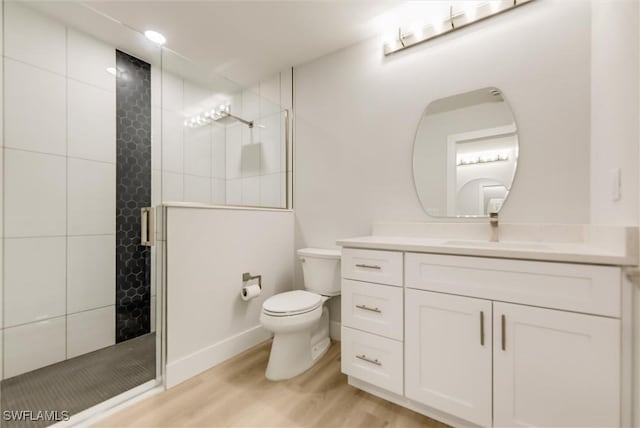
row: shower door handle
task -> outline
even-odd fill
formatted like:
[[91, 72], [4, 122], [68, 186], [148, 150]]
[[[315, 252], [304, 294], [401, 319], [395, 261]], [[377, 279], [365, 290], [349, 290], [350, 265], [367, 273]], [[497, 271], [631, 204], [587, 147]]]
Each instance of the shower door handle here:
[[155, 245], [155, 212], [154, 208], [150, 207], [141, 208], [141, 245], [144, 246], [151, 247]]

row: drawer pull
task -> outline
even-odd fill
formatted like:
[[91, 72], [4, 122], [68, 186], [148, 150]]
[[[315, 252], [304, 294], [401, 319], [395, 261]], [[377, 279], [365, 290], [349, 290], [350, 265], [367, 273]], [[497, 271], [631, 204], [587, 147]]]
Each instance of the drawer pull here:
[[481, 346], [484, 346], [485, 341], [484, 326], [484, 312], [482, 311], [480, 311], [480, 342]]
[[363, 268], [379, 270], [381, 269], [381, 266], [377, 265], [359, 264], [354, 265], [359, 268]]
[[501, 345], [502, 351], [506, 351], [506, 319], [505, 314], [501, 315]]
[[382, 312], [378, 307], [372, 308], [365, 305], [356, 305], [356, 308], [369, 311], [378, 313], [382, 313]]
[[374, 360], [367, 357], [366, 356], [365, 354], [361, 355], [356, 355], [356, 358], [370, 363], [375, 365], [380, 366], [383, 364], [377, 359]]

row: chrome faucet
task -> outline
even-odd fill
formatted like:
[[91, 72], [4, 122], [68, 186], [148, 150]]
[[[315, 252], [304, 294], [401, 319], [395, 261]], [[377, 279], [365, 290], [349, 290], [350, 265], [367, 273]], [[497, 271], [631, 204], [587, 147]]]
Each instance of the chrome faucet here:
[[491, 228], [491, 232], [490, 241], [493, 242], [498, 242], [499, 240], [499, 224], [498, 213], [496, 212], [493, 212], [489, 213], [489, 221]]

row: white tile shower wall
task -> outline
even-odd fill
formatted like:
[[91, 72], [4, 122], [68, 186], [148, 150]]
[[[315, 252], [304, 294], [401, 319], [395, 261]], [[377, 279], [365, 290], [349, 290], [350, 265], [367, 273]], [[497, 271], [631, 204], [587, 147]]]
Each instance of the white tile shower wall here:
[[211, 179], [207, 177], [203, 177], [188, 175], [184, 174], [184, 189], [185, 187], [184, 197], [185, 201], [209, 204], [212, 195], [211, 190]]
[[163, 109], [162, 124], [162, 165], [163, 171], [184, 174], [184, 134], [183, 127], [184, 117], [180, 112]]
[[185, 141], [184, 148], [184, 171], [185, 175], [190, 175], [194, 176], [212, 178], [212, 138], [211, 127], [206, 126], [199, 128], [184, 128]]
[[109, 163], [90, 161], [81, 159], [69, 158], [68, 163], [68, 205], [67, 210], [68, 234], [72, 236], [87, 235], [115, 235], [116, 217], [116, 168], [115, 163]]
[[83, 159], [106, 162], [115, 164], [116, 160], [115, 133], [114, 119], [116, 112], [114, 91], [105, 90], [98, 87], [73, 80], [68, 80], [68, 127], [67, 150], [68, 156]]
[[[271, 295], [292, 289], [293, 268], [292, 264], [294, 219], [292, 211], [220, 208], [202, 209], [168, 208], [167, 220], [168, 270], [167, 290], [172, 299], [167, 309], [167, 385], [170, 387], [268, 338], [270, 333], [261, 328], [259, 319], [262, 303]], [[243, 271], [262, 275], [263, 290], [260, 296], [246, 303], [240, 299]]]
[[247, 89], [232, 98], [231, 111], [245, 119], [254, 121], [255, 125], [252, 130], [241, 124], [230, 125], [226, 129], [226, 193], [227, 203], [231, 205], [264, 206], [269, 207], [286, 207], [286, 181], [287, 165], [286, 158], [284, 109], [291, 111], [291, 90], [292, 74], [291, 70], [285, 70]]
[[114, 287], [116, 250], [114, 235], [101, 235], [97, 236], [81, 236], [69, 237], [67, 241], [67, 309], [69, 313], [73, 313], [115, 304], [115, 291]]
[[[495, 86], [503, 90], [514, 111], [520, 134], [520, 158], [513, 191], [500, 215], [506, 222], [559, 223], [590, 223], [589, 160], [591, 3], [550, 0], [530, 4], [520, 9], [397, 54], [387, 58], [383, 56], [381, 38], [371, 39], [326, 56], [295, 69], [296, 147], [295, 171], [296, 248], [307, 246], [332, 248], [337, 238], [369, 234], [371, 223], [383, 221], [418, 222], [436, 221], [425, 214], [415, 193], [411, 166], [414, 135], [421, 115], [429, 101], [482, 87]], [[338, 304], [330, 307], [334, 320], [339, 318]], [[302, 286], [302, 274], [298, 266], [295, 285]]]
[[86, 311], [72, 314], [67, 317], [67, 358], [71, 358], [106, 347], [113, 344], [113, 339], [115, 335], [115, 305]]
[[[115, 92], [116, 81], [113, 75], [105, 71], [109, 68], [115, 66], [114, 47], [103, 43], [83, 33], [68, 28], [67, 37], [67, 73], [69, 78], [103, 89], [111, 93]], [[111, 103], [105, 101], [103, 106], [109, 106]], [[111, 130], [104, 130], [108, 132]]]
[[6, 144], [2, 152], [4, 159], [4, 199], [6, 209], [4, 221], [4, 314], [4, 378], [9, 377], [115, 343], [114, 300], [115, 296], [115, 77], [105, 69], [116, 66], [114, 48], [41, 15], [20, 2], [6, 2], [5, 7], [4, 95]]
[[284, 183], [281, 176], [286, 174], [283, 108], [290, 108], [290, 103], [291, 70], [278, 74], [230, 97], [231, 112], [245, 119], [255, 121], [255, 126], [251, 129], [240, 123], [225, 126], [214, 124], [198, 128], [184, 127], [184, 120], [211, 107], [213, 92], [168, 72], [164, 72], [162, 85], [163, 105], [156, 107], [156, 114], [162, 114], [163, 178], [163, 201], [195, 202], [201, 203], [279, 207], [286, 207]]
[[66, 322], [65, 316], [3, 329], [4, 339], [3, 347], [4, 353], [4, 379], [8, 378], [45, 366], [64, 360], [66, 356], [66, 342], [65, 338]]
[[[64, 75], [54, 73], [30, 64], [24, 63], [5, 57], [5, 101], [6, 105], [5, 118], [6, 146], [13, 148], [51, 154], [66, 155], [66, 103], [65, 98], [66, 80]], [[47, 114], [38, 114], [45, 111]]]
[[[4, 190], [5, 214], [5, 237], [65, 236], [66, 232], [66, 159], [65, 157], [5, 148], [5, 186]], [[12, 109], [12, 104], [7, 102], [5, 107], [7, 111]]]
[[17, 2], [6, 2], [4, 12], [4, 33], [5, 37], [4, 56], [30, 64], [61, 75], [65, 74], [67, 65], [66, 56], [66, 29], [64, 25], [37, 13]]
[[157, 91], [161, 91], [162, 105], [154, 105], [154, 116], [162, 115], [162, 129], [154, 128], [155, 136], [152, 143], [155, 147], [160, 146], [160, 138], [156, 138], [161, 131], [162, 165], [160, 170], [159, 159], [154, 162], [154, 174], [162, 174], [162, 191], [161, 200], [165, 202], [176, 202], [219, 203], [220, 195], [213, 192], [213, 177], [224, 177], [224, 172], [213, 168], [220, 165], [219, 157], [224, 157], [224, 148], [220, 150], [221, 131], [225, 132], [223, 127], [215, 125], [198, 128], [189, 128], [184, 125], [185, 119], [204, 110], [213, 93], [167, 71], [160, 72], [157, 68], [152, 68], [152, 76], [162, 74], [162, 87], [152, 87], [152, 98], [161, 98]]
[[65, 297], [66, 277], [65, 254], [65, 237], [43, 237], [39, 238], [10, 238], [5, 240], [5, 272], [4, 297], [6, 304], [4, 315], [6, 327], [14, 326], [56, 317], [64, 316], [66, 306]]

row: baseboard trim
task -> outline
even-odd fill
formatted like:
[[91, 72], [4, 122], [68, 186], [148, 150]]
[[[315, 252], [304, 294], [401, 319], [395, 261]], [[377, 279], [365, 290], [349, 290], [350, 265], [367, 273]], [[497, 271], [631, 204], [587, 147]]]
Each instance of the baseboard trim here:
[[341, 322], [339, 321], [330, 321], [329, 329], [329, 333], [330, 337], [332, 340], [341, 341]]
[[270, 338], [272, 334], [259, 325], [202, 349], [173, 362], [168, 363], [166, 367], [166, 387], [171, 388], [209, 369], [246, 350]]

